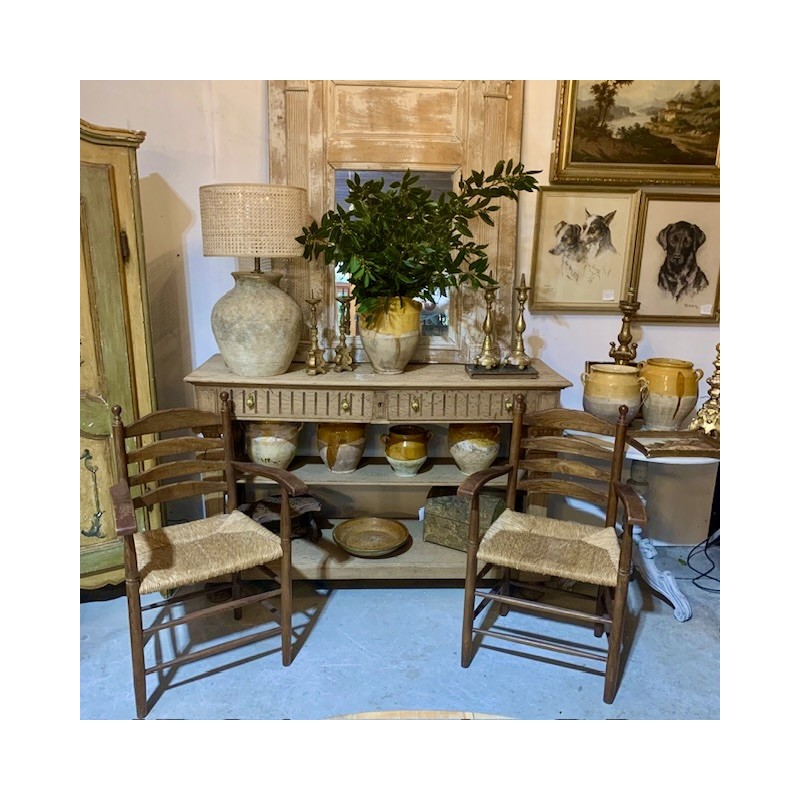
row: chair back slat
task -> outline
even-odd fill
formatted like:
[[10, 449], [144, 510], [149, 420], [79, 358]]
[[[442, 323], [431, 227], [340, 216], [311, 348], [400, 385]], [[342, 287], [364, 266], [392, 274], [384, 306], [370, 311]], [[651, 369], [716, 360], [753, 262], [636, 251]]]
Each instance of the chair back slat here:
[[189, 430], [206, 428], [220, 430], [220, 417], [218, 413], [190, 408], [175, 408], [177, 409], [161, 410], [155, 411], [125, 426], [126, 437], [137, 437], [150, 434], [159, 434], [179, 430]]
[[517, 395], [513, 407], [512, 432], [516, 432], [510, 444], [509, 459], [519, 477], [514, 488], [527, 494], [527, 507], [536, 506], [547, 508], [550, 495], [579, 499], [595, 504], [605, 511], [606, 525], [613, 525], [617, 515], [617, 498], [611, 487], [614, 481], [620, 480], [624, 458], [627, 421], [624, 417], [615, 424], [608, 423], [585, 411], [569, 409], [550, 409], [533, 412], [526, 411], [524, 396]]
[[607, 468], [602, 468], [593, 464], [559, 458], [543, 457], [524, 458], [520, 463], [520, 467], [526, 471], [529, 475], [543, 473], [559, 473], [565, 475], [599, 481], [608, 485], [611, 479], [611, 471]]
[[219, 458], [223, 455], [223, 444], [221, 439], [217, 438], [205, 439], [192, 434], [191, 436], [179, 436], [162, 439], [128, 451], [126, 457], [128, 463], [143, 462], [170, 456], [198, 453], [207, 453], [212, 454]]
[[227, 486], [226, 481], [184, 481], [177, 483], [163, 485], [151, 491], [144, 491], [137, 497], [133, 498], [134, 508], [151, 507], [158, 503], [162, 503], [190, 497], [201, 496], [209, 497], [217, 494], [222, 495], [226, 490]]
[[523, 478], [518, 483], [518, 488], [536, 494], [550, 494], [584, 500], [599, 506], [604, 509], [608, 501], [608, 491], [600, 491], [574, 481], [545, 478]]
[[211, 474], [223, 473], [225, 468], [225, 461], [217, 459], [186, 459], [178, 461], [160, 463], [150, 469], [146, 469], [135, 475], [129, 476], [129, 485], [135, 486], [182, 477], [186, 477], [194, 475], [207, 477]]

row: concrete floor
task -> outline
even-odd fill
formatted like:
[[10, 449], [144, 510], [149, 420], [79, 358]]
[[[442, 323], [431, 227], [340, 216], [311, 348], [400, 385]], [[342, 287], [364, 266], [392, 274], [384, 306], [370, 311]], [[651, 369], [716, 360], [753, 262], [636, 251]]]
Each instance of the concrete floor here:
[[[456, 585], [386, 585], [296, 584], [294, 623], [302, 638], [291, 667], [284, 668], [273, 640], [182, 667], [162, 688], [156, 689], [156, 675], [148, 678], [148, 692], [158, 694], [147, 719], [222, 720], [317, 720], [369, 712], [444, 711], [526, 720], [593, 719], [680, 720], [718, 720], [720, 716], [720, 597], [691, 583], [697, 573], [684, 563], [691, 547], [661, 547], [657, 559], [658, 567], [672, 571], [692, 607], [692, 619], [682, 623], [674, 619], [672, 607], [639, 579], [633, 582], [629, 597], [630, 615], [621, 685], [614, 705], [602, 703], [603, 681], [591, 661], [568, 668], [554, 664], [559, 655], [529, 650], [517, 656], [498, 649], [503, 643], [491, 639], [478, 650], [469, 669], [460, 668], [460, 627], [463, 590]], [[135, 719], [125, 599], [105, 590], [81, 595], [81, 720]], [[239, 624], [228, 614], [191, 631], [194, 642], [221, 638], [235, 626], [251, 627], [257, 610], [249, 609]], [[707, 549], [716, 564], [711, 575], [719, 578], [719, 539]], [[701, 551], [690, 563], [702, 572], [711, 566]], [[519, 611], [506, 617], [510, 627], [522, 618]], [[700, 585], [718, 589], [720, 584], [701, 578]], [[551, 622], [548, 633], [556, 636], [559, 623]]]

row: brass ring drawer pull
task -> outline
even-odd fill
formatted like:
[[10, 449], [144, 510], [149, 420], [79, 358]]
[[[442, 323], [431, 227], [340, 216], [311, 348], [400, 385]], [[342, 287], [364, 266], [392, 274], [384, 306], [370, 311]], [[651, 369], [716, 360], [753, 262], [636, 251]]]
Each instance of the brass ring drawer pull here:
[[348, 413], [351, 407], [349, 402], [347, 398], [343, 398], [340, 403], [340, 408], [343, 413]]
[[411, 405], [411, 409], [415, 412], [419, 412], [420, 408], [420, 403], [418, 398], [416, 398], [412, 401]]
[[247, 408], [252, 409], [255, 407], [255, 394], [251, 392], [248, 396], [246, 400], [246, 404]]

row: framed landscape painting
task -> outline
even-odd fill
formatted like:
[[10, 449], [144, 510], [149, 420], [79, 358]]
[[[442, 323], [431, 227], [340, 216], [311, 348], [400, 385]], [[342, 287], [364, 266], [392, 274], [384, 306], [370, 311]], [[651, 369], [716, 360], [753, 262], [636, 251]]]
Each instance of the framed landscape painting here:
[[575, 188], [545, 186], [538, 191], [537, 214], [534, 237], [531, 308], [535, 311], [607, 311], [619, 314], [619, 301], [625, 297], [631, 270], [639, 191], [634, 189], [590, 187]]
[[551, 164], [550, 183], [679, 184], [689, 186], [720, 186], [720, 80], [636, 81], [587, 80], [583, 81], [559, 81], [555, 128], [555, 144]]
[[642, 321], [718, 323], [720, 318], [719, 298], [720, 290], [720, 199], [718, 194], [665, 193], [652, 190], [642, 190], [632, 282], [638, 300], [641, 304], [635, 318]]

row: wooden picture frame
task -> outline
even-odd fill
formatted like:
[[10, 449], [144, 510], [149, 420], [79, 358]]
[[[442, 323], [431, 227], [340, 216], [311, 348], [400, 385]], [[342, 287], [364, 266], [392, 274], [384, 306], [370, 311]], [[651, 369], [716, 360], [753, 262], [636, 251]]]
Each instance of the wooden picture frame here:
[[673, 184], [688, 186], [720, 186], [719, 81], [594, 81], [559, 81], [554, 132], [555, 145], [552, 156], [550, 183]]
[[531, 282], [531, 310], [541, 312], [554, 311], [619, 313], [619, 301], [624, 297], [630, 282], [638, 203], [638, 190], [622, 187], [553, 187], [545, 186], [538, 193]]
[[720, 319], [720, 194], [672, 193], [644, 188], [641, 195], [631, 287], [641, 305], [636, 315], [637, 321], [644, 321], [718, 324]]

